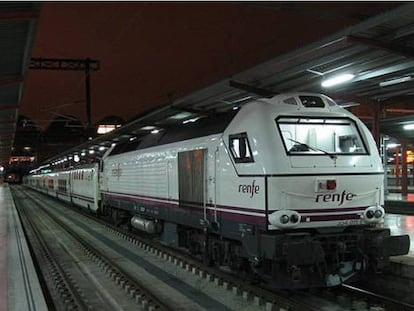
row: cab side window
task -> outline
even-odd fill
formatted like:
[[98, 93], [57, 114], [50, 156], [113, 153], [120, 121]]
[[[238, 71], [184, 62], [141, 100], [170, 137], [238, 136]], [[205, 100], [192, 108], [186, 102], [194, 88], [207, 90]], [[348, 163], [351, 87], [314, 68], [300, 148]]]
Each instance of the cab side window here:
[[237, 134], [231, 135], [229, 137], [229, 144], [232, 155], [236, 163], [245, 163], [254, 162], [253, 156], [251, 150], [247, 135], [247, 133], [241, 133]]

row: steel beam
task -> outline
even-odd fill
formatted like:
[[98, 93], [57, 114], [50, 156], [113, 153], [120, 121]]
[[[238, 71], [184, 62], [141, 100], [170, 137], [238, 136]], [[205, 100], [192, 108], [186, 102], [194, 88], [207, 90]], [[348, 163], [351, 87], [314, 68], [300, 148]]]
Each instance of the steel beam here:
[[38, 19], [40, 15], [38, 11], [34, 10], [18, 10], [14, 11], [10, 11], [8, 12], [6, 11], [0, 12], [0, 21], [5, 21], [13, 20], [17, 21], [24, 20]]
[[4, 105], [0, 104], [0, 111], [8, 110], [17, 109], [19, 108], [19, 105], [15, 104]]
[[347, 36], [347, 40], [351, 42], [352, 43], [357, 43], [373, 47], [404, 56], [408, 58], [414, 58], [414, 49], [410, 47], [406, 46], [402, 46], [400, 45], [383, 42], [382, 41], [373, 39], [354, 36], [350, 35], [352, 36]]
[[11, 124], [15, 124], [17, 120], [15, 119], [11, 120], [7, 120], [7, 121], [0, 120], [0, 125]]
[[256, 94], [260, 96], [267, 97], [271, 97], [277, 94], [279, 94], [278, 93], [271, 90], [255, 86], [241, 82], [230, 80], [229, 83], [230, 86], [251, 93]]
[[23, 76], [12, 76], [14, 77], [9, 77], [1, 78], [0, 81], [0, 87], [15, 84], [22, 83], [23, 81]]
[[100, 65], [99, 61], [90, 59], [68, 59], [46, 58], [31, 58], [29, 69], [38, 70], [53, 70], [76, 71], [86, 71], [87, 69], [90, 71], [96, 71], [100, 69]]

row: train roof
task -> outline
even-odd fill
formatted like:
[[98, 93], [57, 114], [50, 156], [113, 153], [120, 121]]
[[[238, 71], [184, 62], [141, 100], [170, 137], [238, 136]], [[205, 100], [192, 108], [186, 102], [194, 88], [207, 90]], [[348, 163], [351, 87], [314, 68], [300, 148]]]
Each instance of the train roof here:
[[228, 125], [234, 118], [238, 111], [233, 111], [225, 113], [208, 115], [206, 116], [185, 124], [175, 124], [163, 127], [163, 129], [158, 132], [148, 133], [142, 137], [130, 139], [130, 140], [116, 145], [109, 155], [113, 155], [127, 152], [171, 143], [206, 136], [223, 132]]
[[[99, 138], [68, 151], [61, 155], [60, 159], [49, 162], [53, 166], [58, 166], [71, 156], [80, 155], [84, 158], [88, 158], [88, 150], [94, 149], [95, 153], [91, 155], [95, 160], [102, 157], [111, 145], [117, 145], [110, 151], [109, 155], [114, 155], [132, 151], [186, 140], [215, 134], [222, 133], [244, 105], [259, 101], [271, 103], [271, 104], [285, 106], [282, 110], [285, 110], [288, 104], [293, 110], [295, 104], [297, 109], [301, 107], [308, 108], [320, 108], [328, 110], [332, 108], [337, 108], [341, 109], [333, 100], [323, 94], [319, 94], [306, 92], [292, 92], [294, 93], [270, 94], [261, 94], [264, 96], [249, 96], [238, 102], [238, 106], [230, 105], [227, 110], [209, 110], [203, 111], [199, 110], [172, 108], [167, 112], [162, 108], [148, 114], [144, 117], [135, 121]], [[314, 98], [313, 102], [320, 101], [324, 101], [324, 106], [317, 105], [313, 106], [306, 103], [310, 98]], [[162, 122], [158, 121], [151, 122], [153, 117], [159, 118], [162, 113], [167, 113], [164, 117]], [[171, 111], [176, 111], [172, 115]]]

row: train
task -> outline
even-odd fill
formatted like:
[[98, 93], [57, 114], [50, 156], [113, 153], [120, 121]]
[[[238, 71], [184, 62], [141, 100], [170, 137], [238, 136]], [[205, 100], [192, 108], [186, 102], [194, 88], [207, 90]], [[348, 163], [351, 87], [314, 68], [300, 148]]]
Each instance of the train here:
[[22, 182], [21, 174], [14, 172], [6, 172], [5, 177], [4, 179], [6, 183], [13, 184], [18, 184]]
[[408, 253], [410, 241], [407, 235], [391, 236], [389, 228], [384, 228], [384, 171], [374, 138], [362, 121], [325, 95], [309, 93], [290, 93], [252, 100], [239, 109], [220, 114], [204, 116], [195, 122], [166, 127], [157, 133], [153, 132], [112, 146], [97, 163], [60, 169], [46, 173], [36, 173], [23, 177], [26, 186], [56, 198], [79, 206], [109, 219], [114, 223], [145, 232], [165, 245], [186, 250], [207, 264], [227, 267], [236, 273], [246, 274], [275, 288], [290, 288], [330, 287], [354, 280], [367, 273], [382, 271], [389, 263], [389, 257]]

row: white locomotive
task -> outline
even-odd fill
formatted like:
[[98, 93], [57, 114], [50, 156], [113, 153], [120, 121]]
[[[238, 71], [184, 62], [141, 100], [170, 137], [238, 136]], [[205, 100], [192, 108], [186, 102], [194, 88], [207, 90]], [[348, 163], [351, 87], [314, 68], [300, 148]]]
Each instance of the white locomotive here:
[[26, 176], [24, 184], [105, 215], [110, 215], [116, 224], [126, 222], [133, 227], [158, 236], [163, 243], [177, 247], [185, 247], [209, 263], [229, 266], [233, 269], [252, 272], [276, 287], [293, 288], [334, 286], [366, 270], [383, 268], [388, 262], [389, 256], [407, 254], [409, 246], [409, 236], [390, 236], [389, 229], [377, 227], [384, 217], [383, 169], [374, 140], [365, 125], [353, 115], [324, 95], [299, 93], [278, 95], [270, 99], [257, 99], [243, 106], [239, 111], [201, 119], [194, 123], [167, 128], [158, 133], [117, 145], [109, 150], [99, 164], [87, 167], [77, 167], [47, 174]]

